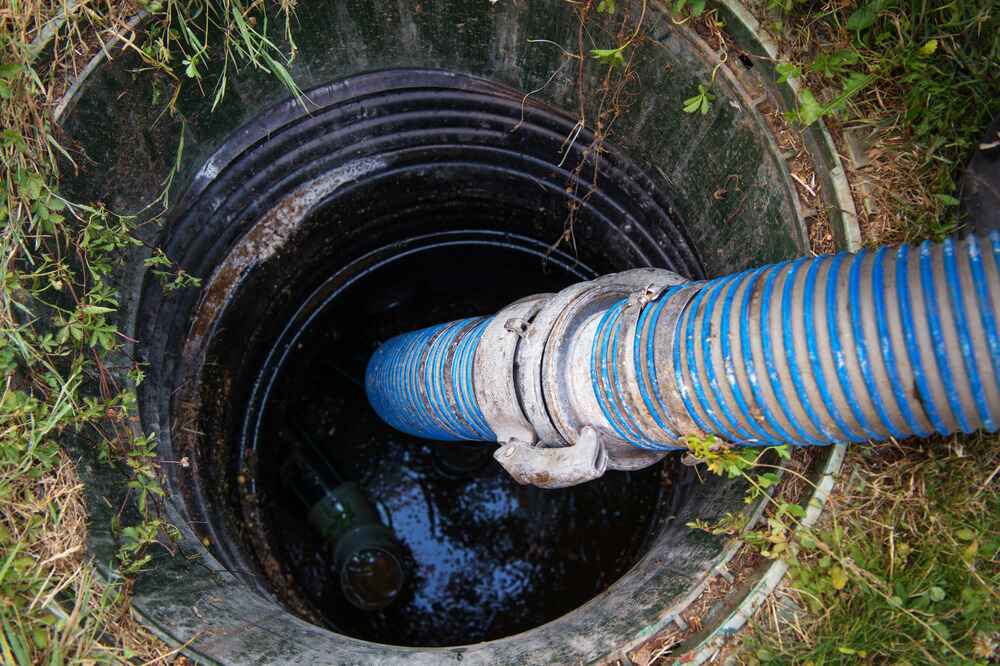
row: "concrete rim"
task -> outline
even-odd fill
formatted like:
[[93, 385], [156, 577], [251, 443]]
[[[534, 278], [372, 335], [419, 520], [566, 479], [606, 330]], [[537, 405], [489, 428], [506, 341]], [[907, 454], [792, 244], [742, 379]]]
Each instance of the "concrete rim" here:
[[[819, 138], [817, 146], [822, 157], [832, 167], [828, 173], [833, 186], [824, 190], [831, 215], [831, 221], [838, 246], [847, 251], [855, 251], [862, 246], [856, 212], [848, 183], [832, 137], [821, 120], [813, 127]], [[701, 664], [716, 656], [724, 645], [741, 629], [779, 584], [787, 570], [787, 565], [779, 560], [771, 563], [758, 581], [735, 610], [713, 631], [676, 662]], [[834, 446], [821, 471], [802, 523], [804, 527], [812, 526], [818, 520], [843, 461], [845, 445]], [[648, 628], [650, 637], [672, 624], [682, 626], [681, 613], [702, 594], [711, 580], [717, 576], [728, 577], [726, 566], [740, 549], [740, 544], [732, 543], [715, 561], [705, 579], [675, 606], [676, 612], [664, 618], [660, 626]], [[759, 24], [738, 0], [719, 0], [719, 5], [753, 35], [758, 45], [773, 58], [777, 56], [777, 47], [767, 35], [759, 30]], [[58, 102], [54, 114], [57, 124], [72, 107], [84, 81], [109, 56], [108, 51], [115, 47], [113, 43], [97, 53], [81, 72]], [[166, 640], [172, 638], [143, 616], [144, 623], [153, 633]], [[37, 46], [36, 53], [42, 51], [58, 30], [43, 30], [44, 41]], [[149, 14], [140, 12], [128, 22], [131, 27], [138, 27]], [[797, 100], [801, 87], [797, 81], [790, 81], [786, 87]], [[182, 652], [196, 659], [204, 658], [183, 648]], [[759, 519], [764, 507], [760, 505], [753, 519]], [[104, 570], [109, 579], [116, 577], [113, 572]], [[177, 521], [180, 516], [172, 515], [171, 519]], [[814, 160], [817, 156], [810, 150], [810, 155]], [[58, 16], [52, 23], [63, 21]], [[623, 647], [624, 654], [632, 647]]]

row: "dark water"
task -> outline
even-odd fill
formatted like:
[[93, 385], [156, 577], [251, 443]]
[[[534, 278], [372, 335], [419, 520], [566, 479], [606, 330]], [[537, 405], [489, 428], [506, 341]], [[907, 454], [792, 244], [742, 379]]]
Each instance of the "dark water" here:
[[[447, 320], [488, 313], [524, 295], [557, 289], [581, 279], [526, 252], [469, 244], [432, 250], [399, 260], [359, 280], [326, 308], [295, 346], [270, 395], [256, 447], [255, 487], [262, 532], [279, 564], [265, 568], [277, 593], [291, 585], [333, 629], [359, 638], [398, 645], [439, 646], [473, 643], [514, 634], [558, 617], [590, 599], [625, 573], [638, 557], [661, 500], [660, 466], [630, 474], [610, 472], [603, 479], [569, 489], [548, 491], [516, 485], [490, 456], [496, 444], [429, 442], [398, 433], [381, 422], [368, 405], [362, 385], [366, 361], [378, 342], [398, 333]], [[363, 612], [346, 603], [338, 589], [330, 549], [305, 521], [305, 508], [281, 481], [279, 470], [285, 457], [296, 448], [328, 465], [333, 475], [358, 482], [401, 540], [407, 583], [399, 598], [383, 611]]]

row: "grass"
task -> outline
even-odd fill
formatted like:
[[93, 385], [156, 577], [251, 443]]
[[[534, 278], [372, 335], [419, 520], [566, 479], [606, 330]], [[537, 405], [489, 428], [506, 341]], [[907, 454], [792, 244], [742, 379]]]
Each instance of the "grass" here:
[[743, 647], [742, 662], [749, 664], [832, 664], [845, 663], [934, 664], [987, 664], [1000, 648], [1000, 497], [994, 484], [1000, 464], [1000, 451], [995, 436], [979, 436], [963, 441], [939, 441], [907, 445], [893, 444], [852, 448], [845, 463], [844, 480], [833, 495], [820, 527], [791, 537], [791, 531], [781, 532], [792, 542], [784, 556], [790, 565], [785, 590], [763, 610]]
[[[231, 0], [148, 0], [137, 4], [112, 0], [9, 0], [0, 7], [0, 363], [4, 378], [0, 393], [0, 658], [5, 664], [169, 661], [177, 653], [142, 630], [128, 609], [129, 573], [143, 566], [147, 547], [168, 530], [155, 509], [160, 490], [152, 440], [132, 435], [134, 395], [112, 381], [103, 364], [121, 343], [113, 321], [118, 299], [108, 280], [121, 249], [131, 242], [131, 221], [101, 207], [65, 201], [59, 196], [57, 162], [62, 152], [51, 113], [68, 80], [101, 45], [118, 38], [170, 81], [160, 100], [168, 113], [183, 86], [195, 86], [217, 104], [226, 94], [227, 74], [239, 66], [266, 69], [299, 96], [260, 3]], [[976, 437], [850, 449], [842, 483], [819, 529], [791, 536], [801, 509], [778, 498], [766, 529], [744, 535], [749, 547], [789, 561], [791, 574], [786, 589], [758, 616], [737, 657], [745, 663], [968, 663], [996, 656], [1000, 605], [1000, 499], [997, 438]], [[989, 119], [1000, 112], [1000, 9], [993, 0], [830, 2], [763, 1], [752, 8], [782, 43], [782, 75], [800, 77], [809, 92], [792, 118], [804, 124], [822, 117], [841, 141], [845, 129], [861, 126], [875, 129], [864, 173], [851, 174], [859, 203], [867, 195], [876, 205], [861, 207], [863, 235], [870, 244], [935, 237], [959, 228], [956, 181]], [[79, 480], [55, 440], [66, 430], [93, 441], [109, 461], [132, 470], [131, 491], [146, 508], [138, 523], [119, 525], [121, 580], [109, 585], [100, 583], [84, 552], [86, 521]], [[772, 483], [766, 472], [729, 460], [719, 471], [750, 475], [759, 485]], [[283, 1], [277, 18], [294, 55], [290, 0]], [[140, 8], [151, 13], [147, 30], [135, 37], [125, 20]], [[170, 284], [185, 280], [160, 253], [152, 267]], [[205, 81], [205, 62], [214, 57], [225, 63], [220, 79]], [[603, 54], [611, 70], [624, 70], [621, 47]], [[614, 1], [581, 4], [580, 11], [615, 12]], [[675, 3], [676, 12], [705, 12], [704, 0]], [[707, 91], [693, 104], [692, 113], [712, 102]], [[858, 186], [865, 175], [874, 189], [864, 196]], [[52, 48], [41, 47], [50, 33]]]
[[[148, 634], [134, 619], [128, 603], [131, 574], [147, 564], [149, 547], [159, 538], [169, 538], [173, 528], [160, 517], [157, 502], [162, 495], [153, 439], [133, 433], [135, 395], [107, 371], [108, 362], [124, 363], [135, 383], [141, 380], [142, 368], [119, 353], [122, 339], [113, 320], [119, 301], [110, 279], [126, 247], [137, 242], [131, 235], [133, 221], [94, 204], [65, 201], [58, 193], [58, 159], [73, 162], [59, 144], [52, 113], [62, 92], [91, 56], [112, 40], [140, 52], [149, 69], [164, 73], [171, 82], [162, 104], [169, 113], [183, 86], [193, 85], [210, 92], [218, 103], [225, 94], [230, 67], [259, 67], [279, 78], [298, 96], [280, 53], [267, 36], [267, 15], [258, 1], [248, 5], [236, 0], [172, 0], [136, 4], [113, 0], [13, 0], [0, 5], [0, 361], [4, 379], [0, 391], [0, 660], [3, 664], [162, 662], [177, 653]], [[119, 579], [109, 584], [101, 583], [85, 553], [86, 521], [80, 482], [56, 441], [66, 431], [94, 445], [106, 461], [130, 471], [129, 493], [140, 509], [138, 519], [117, 523]], [[152, 269], [169, 287], [192, 282], [154, 252]], [[226, 64], [218, 81], [204, 82], [199, 66], [209, 58], [222, 58]], [[125, 20], [142, 8], [151, 15], [138, 37]]]
[[[995, 434], [850, 447], [838, 486], [818, 528], [793, 535], [797, 520], [779, 495], [764, 527], [742, 535], [747, 547], [789, 562], [789, 574], [782, 591], [768, 602], [755, 619], [736, 656], [743, 664], [986, 664], [1000, 660], [1000, 442]], [[850, 173], [865, 242], [870, 245], [941, 237], [965, 226], [958, 207], [958, 180], [990, 121], [1000, 113], [1000, 6], [991, 0], [900, 2], [896, 0], [813, 2], [773, 1], [751, 5], [762, 25], [770, 27], [782, 50], [776, 69], [782, 77], [798, 77], [807, 91], [789, 119], [803, 126], [823, 117], [846, 155], [845, 130], [865, 127], [871, 137], [865, 166]], [[741, 472], [759, 480], [751, 467]]]
[[798, 0], [787, 0], [790, 11], [774, 11], [774, 0], [754, 6], [763, 23], [776, 31], [782, 48], [782, 60], [777, 66], [783, 76], [799, 76], [806, 87], [803, 102], [793, 115], [804, 124], [823, 117], [837, 130], [867, 126], [876, 134], [869, 151], [872, 164], [865, 168], [874, 188], [874, 210], [860, 206], [864, 239], [871, 244], [939, 238], [962, 227], [958, 209], [957, 180], [990, 121], [1000, 113], [1000, 11], [994, 0], [874, 0], [799, 4]]

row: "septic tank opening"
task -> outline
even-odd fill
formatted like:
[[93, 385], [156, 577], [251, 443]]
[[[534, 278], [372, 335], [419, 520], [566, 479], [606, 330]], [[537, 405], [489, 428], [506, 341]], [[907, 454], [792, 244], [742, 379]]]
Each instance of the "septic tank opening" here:
[[[389, 645], [450, 646], [500, 639], [558, 619], [605, 591], [644, 558], [650, 571], [677, 544], [676, 558], [691, 551], [691, 539], [670, 539], [671, 519], [687, 499], [688, 470], [678, 465], [617, 474], [575, 488], [553, 491], [518, 486], [490, 456], [493, 446], [429, 442], [402, 435], [377, 419], [362, 388], [365, 364], [379, 343], [397, 334], [451, 319], [487, 313], [526, 295], [556, 290], [601, 274], [653, 264], [696, 278], [703, 270], [675, 213], [664, 178], [644, 171], [608, 144], [596, 155], [593, 136], [563, 114], [495, 84], [447, 73], [399, 71], [364, 75], [339, 90], [366, 90], [363, 101], [352, 97], [281, 130], [239, 154], [203, 191], [175, 226], [179, 239], [208, 220], [245, 218], [254, 222], [224, 257], [216, 256], [185, 345], [186, 380], [178, 390], [176, 437], [197, 471], [180, 479], [205, 539], [227, 568], [304, 619], [348, 636]], [[317, 500], [329, 491], [367, 517], [368, 537], [350, 536]], [[147, 306], [161, 302], [151, 287]], [[206, 262], [219, 245], [206, 243]]]
[[[209, 114], [210, 101], [188, 109], [183, 198], [171, 202], [170, 220], [161, 227], [141, 226], [144, 238], [204, 284], [201, 289], [164, 290], [135, 250], [119, 280], [125, 299], [124, 329], [149, 376], [138, 388], [143, 430], [156, 436], [166, 490], [165, 515], [181, 532], [171, 552], [152, 551], [153, 562], [136, 580], [133, 599], [145, 621], [198, 658], [227, 664], [272, 663], [577, 663], [617, 659], [672, 626], [684, 630], [684, 611], [722, 576], [735, 551], [723, 538], [685, 527], [747, 510], [739, 483], [717, 478], [662, 492], [635, 544], [625, 545], [620, 577], [589, 600], [525, 623], [549, 621], [511, 636], [477, 644], [474, 633], [458, 636], [455, 647], [414, 649], [365, 640], [323, 615], [321, 592], [302, 588], [273, 537], [287, 527], [273, 511], [283, 484], [268, 488], [263, 476], [282, 472], [255, 459], [269, 446], [309, 451], [297, 440], [322, 436], [341, 453], [359, 450], [309, 426], [288, 445], [271, 424], [290, 417], [278, 413], [283, 377], [292, 377], [300, 341], [307, 352], [312, 326], [363, 285], [411, 262], [406, 287], [416, 284], [420, 254], [432, 261], [431, 272], [488, 247], [499, 253], [478, 262], [498, 274], [494, 284], [530, 282], [527, 293], [634, 267], [654, 265], [693, 279], [797, 255], [805, 248], [804, 229], [787, 171], [748, 93], [723, 75], [716, 83], [719, 101], [707, 116], [684, 114], [679, 101], [714, 68], [690, 31], [671, 26], [670, 39], [652, 40], [641, 78], [644, 94], [614, 136], [635, 162], [607, 143], [597, 152], [593, 134], [556, 108], [574, 109], [581, 90], [570, 78], [542, 87], [559, 65], [530, 43], [499, 41], [488, 46], [516, 65], [512, 70], [468, 59], [464, 50], [426, 48], [426, 42], [455, 44], [454, 20], [427, 23], [415, 42], [406, 24], [374, 21], [377, 28], [403, 31], [387, 41], [399, 49], [364, 46], [330, 57], [330, 33], [351, 24], [340, 15], [332, 22], [310, 18], [318, 39], [304, 42], [296, 76], [309, 83], [306, 111], [266, 76], [246, 84], [240, 96], [227, 96], [225, 113]], [[127, 54], [90, 74], [66, 127], [90, 153], [112, 161], [63, 184], [78, 201], [108, 196], [119, 208], [143, 209], [142, 193], [155, 190], [174, 157], [166, 127], [126, 73], [138, 64]], [[113, 559], [112, 511], [126, 503], [128, 490], [114, 470], [81, 465], [91, 502], [92, 548], [99, 557]], [[423, 466], [456, 484], [477, 470], [476, 449], [450, 447]], [[500, 5], [514, 22], [533, 21], [554, 8], [574, 36], [579, 25], [571, 8]], [[476, 312], [430, 312], [423, 322], [487, 312], [521, 294], [494, 292]], [[536, 28], [497, 26], [497, 35], [533, 33]], [[342, 426], [348, 430], [359, 420], [345, 410]], [[351, 473], [334, 459], [331, 477]], [[294, 422], [306, 427], [323, 406]], [[312, 7], [321, 13], [343, 9], [321, 3]], [[354, 323], [370, 315], [357, 310], [348, 313]], [[382, 297], [382, 310], [390, 312], [393, 296]], [[392, 69], [417, 65], [453, 70]]]
[[[309, 610], [307, 617], [348, 635], [380, 643], [416, 646], [460, 645], [508, 636], [555, 619], [601, 593], [635, 563], [677, 489], [659, 466], [634, 473], [611, 473], [596, 482], [557, 491], [517, 485], [491, 457], [495, 444], [426, 442], [393, 430], [378, 418], [368, 403], [363, 386], [365, 364], [377, 343], [399, 333], [440, 321], [481, 313], [534, 291], [557, 291], [592, 271], [561, 253], [546, 255], [546, 245], [525, 237], [484, 232], [434, 234], [434, 219], [427, 219], [428, 245], [363, 272], [323, 305], [292, 346], [275, 376], [260, 379], [272, 386], [259, 410], [260, 425], [249, 440], [254, 466], [245, 470], [244, 517], [261, 560], [277, 560], [265, 569], [270, 587], [281, 599], [299, 599]], [[358, 610], [347, 597], [333, 552], [339, 548], [316, 529], [294, 483], [281, 470], [292, 454], [302, 456], [324, 472], [331, 489], [352, 481], [377, 508], [383, 523], [395, 531], [406, 580], [395, 600], [382, 610]], [[376, 579], [393, 578], [390, 571], [375, 574]], [[333, 270], [358, 271], [358, 264]]]

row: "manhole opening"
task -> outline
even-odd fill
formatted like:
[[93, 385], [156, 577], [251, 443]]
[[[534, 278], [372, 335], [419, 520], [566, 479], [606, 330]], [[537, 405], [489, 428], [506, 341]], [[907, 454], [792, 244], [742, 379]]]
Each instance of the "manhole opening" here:
[[[522, 631], [515, 625], [434, 638], [434, 644], [465, 643], [462, 647], [414, 651], [377, 643], [420, 643], [420, 638], [379, 635], [379, 626], [351, 627], [324, 607], [323, 593], [300, 583], [287, 550], [295, 548], [305, 509], [284, 498], [299, 526], [280, 515], [280, 467], [264, 461], [267, 448], [295, 448], [299, 439], [323, 437], [341, 453], [362, 450], [365, 442], [338, 439], [365, 419], [342, 406], [340, 424], [324, 432], [323, 407], [281, 411], [283, 385], [317, 344], [313, 334], [353, 291], [389, 278], [393, 264], [420, 273], [420, 254], [429, 261], [438, 250], [408, 251], [451, 233], [462, 241], [438, 252], [450, 263], [481, 246], [504, 246], [481, 263], [532, 285], [519, 294], [482, 291], [481, 308], [426, 317], [412, 326], [487, 312], [511, 298], [600, 273], [656, 265], [696, 279], [796, 256], [807, 248], [793, 186], [779, 152], [753, 102], [770, 84], [748, 79], [752, 96], [721, 70], [710, 114], [685, 114], [682, 101], [711, 76], [717, 60], [690, 30], [664, 22], [662, 38], [635, 41], [635, 95], [614, 124], [613, 139], [637, 161], [595, 149], [592, 133], [577, 126], [579, 100], [595, 113], [606, 66], [588, 58], [583, 74], [551, 43], [508, 36], [543, 36], [574, 45], [580, 22], [572, 7], [496, 5], [463, 9], [459, 30], [447, 6], [412, 17], [376, 2], [305, 6], [293, 75], [307, 89], [308, 113], [275, 81], [254, 71], [230, 72], [236, 90], [214, 114], [211, 96], [185, 98], [183, 115], [169, 119], [150, 103], [149, 80], [127, 74], [141, 64], [131, 51], [91, 67], [68, 109], [64, 128], [93, 162], [91, 168], [64, 171], [62, 189], [74, 201], [108, 201], [114, 210], [143, 210], [175, 164], [177, 136], [184, 136], [185, 155], [168, 224], [138, 228], [147, 246], [161, 248], [177, 267], [204, 280], [203, 289], [164, 290], [145, 265], [141, 247], [130, 252], [119, 280], [125, 294], [123, 328], [149, 375], [138, 388], [142, 429], [157, 438], [167, 496], [164, 513], [181, 531], [181, 540], [138, 577], [132, 598], [146, 621], [197, 658], [237, 665], [267, 654], [270, 661], [433, 663], [466, 660], [505, 664], [611, 661], [685, 618], [693, 595], [714, 578], [732, 553], [724, 538], [688, 529], [685, 524], [747, 510], [739, 483], [712, 478], [686, 485], [686, 472], [661, 468], [662, 479], [685, 487], [661, 489], [639, 545], [630, 544], [618, 579], [581, 606], [513, 638], [473, 644], [477, 637]], [[91, 548], [99, 559], [113, 560], [115, 509], [131, 501], [122, 475], [97, 463], [80, 466], [91, 498]], [[455, 485], [480, 473], [478, 448], [450, 448], [456, 459], [415, 462]], [[331, 455], [335, 475], [350, 478], [351, 466]], [[563, 612], [553, 609], [519, 625], [527, 628]], [[322, 390], [303, 386], [303, 404]], [[282, 435], [287, 419], [297, 419], [295, 433]], [[413, 442], [407, 449], [415, 457], [425, 445]], [[572, 235], [561, 240], [572, 211]], [[573, 111], [568, 117], [539, 100]], [[392, 298], [381, 303], [387, 320]], [[585, 122], [608, 129], [596, 116]], [[326, 386], [341, 380], [322, 374]]]
[[[198, 468], [187, 490], [201, 504], [208, 541], [231, 571], [248, 571], [248, 581], [307, 620], [356, 638], [393, 645], [450, 646], [492, 640], [531, 629], [564, 615], [605, 591], [653, 549], [665, 520], [684, 498], [677, 480], [688, 472], [666, 474], [660, 465], [637, 473], [614, 472], [597, 482], [558, 492], [517, 486], [491, 457], [493, 445], [426, 442], [403, 436], [381, 422], [367, 403], [362, 383], [366, 361], [379, 343], [398, 333], [457, 318], [486, 314], [527, 295], [559, 289], [601, 274], [654, 264], [697, 278], [702, 270], [669, 202], [668, 187], [609, 146], [596, 151], [594, 137], [571, 118], [492, 83], [435, 72], [420, 73], [421, 88], [392, 86], [394, 73], [361, 76], [371, 90], [362, 104], [351, 98], [289, 125], [230, 164], [177, 224], [179, 229], [234, 213], [258, 220], [215, 267], [188, 342], [207, 340], [204, 357], [190, 353], [192, 380], [179, 404], [190, 426], [175, 429], [181, 439], [193, 432]], [[352, 516], [368, 515], [367, 536], [338, 527], [328, 496], [344, 499]], [[383, 595], [380, 603], [360, 601], [353, 573], [366, 561], [368, 595]], [[274, 143], [294, 143], [289, 158]]]
[[[360, 261], [339, 269], [346, 286], [330, 296], [304, 329], [289, 331], [291, 343], [279, 369], [260, 381], [270, 387], [256, 414], [259, 424], [248, 440], [254, 464], [244, 485], [244, 517], [261, 557], [278, 559], [268, 570], [270, 587], [283, 599], [296, 598], [309, 608], [311, 618], [345, 634], [381, 643], [422, 646], [460, 645], [508, 636], [560, 617], [603, 591], [636, 563], [677, 486], [664, 486], [660, 466], [632, 473], [612, 472], [596, 482], [554, 492], [516, 484], [491, 457], [495, 444], [426, 442], [397, 432], [381, 422], [367, 403], [363, 385], [365, 363], [379, 340], [426, 325], [490, 311], [531, 293], [555, 291], [594, 272], [562, 252], [549, 252], [543, 243], [515, 234], [470, 231], [429, 234], [418, 247], [403, 243], [375, 269]], [[395, 599], [382, 610], [359, 610], [347, 597], [352, 588], [343, 584], [344, 548], [363, 549], [364, 543], [344, 545], [321, 534], [322, 522], [306, 505], [323, 501], [303, 493], [301, 474], [287, 472], [290, 457], [302, 459], [335, 494], [352, 482], [394, 533], [405, 581]], [[379, 586], [391, 586], [395, 571], [375, 570], [373, 577]]]
[[[190, 467], [168, 466], [170, 484], [196, 540], [239, 586], [225, 604], [241, 617], [254, 618], [262, 607], [287, 631], [305, 631], [331, 649], [364, 651], [392, 646], [541, 649], [586, 626], [599, 626], [593, 645], [619, 646], [622, 636], [661, 630], [687, 591], [711, 573], [726, 548], [723, 540], [685, 526], [694, 519], [710, 521], [745, 508], [740, 483], [712, 477], [699, 483], [675, 458], [640, 473], [617, 472], [575, 489], [546, 492], [514, 485], [491, 458], [492, 445], [423, 443], [396, 433], [374, 417], [360, 385], [366, 360], [380, 342], [398, 333], [457, 318], [486, 314], [522, 297], [629, 268], [654, 266], [698, 280], [706, 272], [672, 197], [687, 198], [660, 166], [642, 166], [559, 110], [491, 81], [437, 70], [383, 70], [309, 90], [309, 114], [292, 101], [278, 105], [230, 136], [200, 168], [164, 240], [165, 251], [205, 281], [199, 292], [166, 293], [151, 275], [144, 284], [135, 333], [156, 376], [143, 385], [144, 418], [169, 433], [169, 460], [189, 459]], [[703, 215], [691, 222], [691, 232], [716, 263], [736, 243], [752, 257], [777, 251], [789, 238], [770, 226], [729, 224], [720, 243], [708, 243]], [[331, 493], [369, 518], [364, 538], [317, 526], [318, 498]], [[384, 607], [364, 609], [358, 598], [387, 592], [394, 598]], [[350, 563], [386, 574], [360, 584]], [[778, 196], [763, 186], [752, 193], [769, 199]]]

